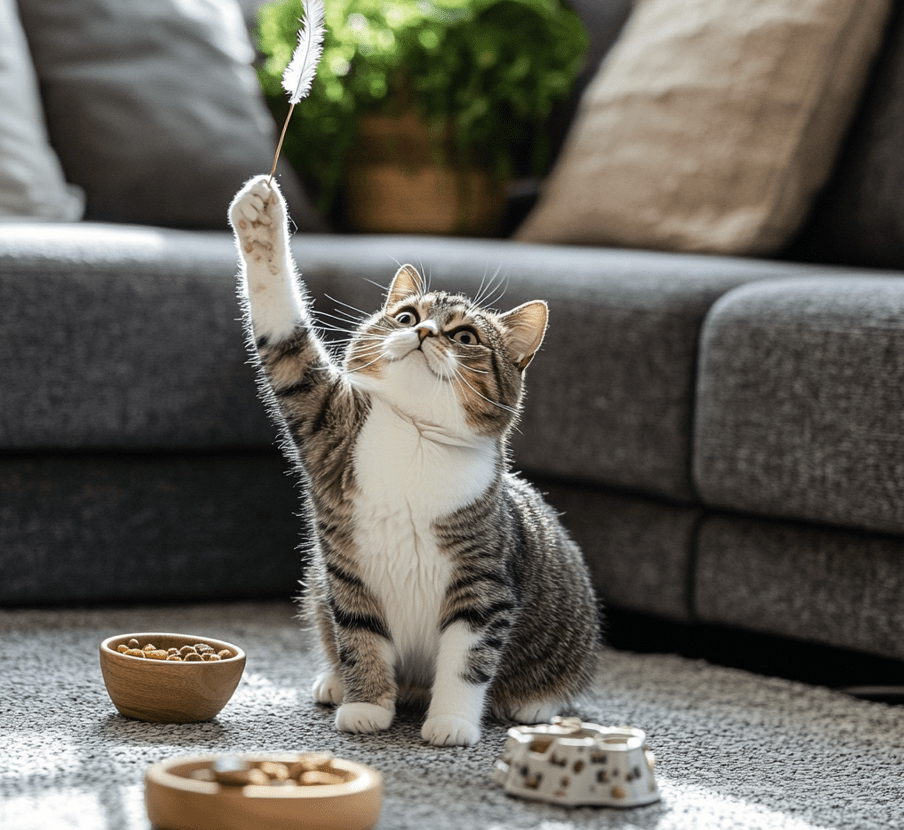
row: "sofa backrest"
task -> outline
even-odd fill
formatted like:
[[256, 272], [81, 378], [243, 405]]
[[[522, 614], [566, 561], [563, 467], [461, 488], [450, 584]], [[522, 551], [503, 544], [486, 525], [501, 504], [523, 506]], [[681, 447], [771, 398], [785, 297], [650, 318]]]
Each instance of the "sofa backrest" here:
[[793, 259], [904, 269], [904, 4], [894, 3], [883, 46], [872, 70], [871, 76], [829, 182], [818, 198], [801, 233], [788, 252]]

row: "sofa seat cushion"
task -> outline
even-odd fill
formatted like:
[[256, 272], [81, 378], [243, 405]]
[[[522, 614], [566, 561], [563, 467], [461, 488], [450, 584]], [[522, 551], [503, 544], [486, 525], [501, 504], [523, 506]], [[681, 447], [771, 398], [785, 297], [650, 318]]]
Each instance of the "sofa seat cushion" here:
[[694, 461], [695, 482], [705, 505], [753, 513], [823, 522], [881, 532], [904, 533], [904, 327], [904, 275], [878, 277], [872, 272], [835, 270], [835, 276], [767, 282], [744, 286], [724, 296], [712, 309], [702, 332]]
[[298, 517], [299, 493], [286, 473], [287, 464], [275, 450], [261, 452], [154, 454], [101, 453], [14, 455], [0, 458], [0, 606], [27, 605], [193, 601], [232, 598], [290, 597], [296, 593], [303, 570], [298, 544], [305, 539], [303, 521]]
[[700, 621], [826, 644], [904, 660], [904, 642], [901, 637], [904, 619], [901, 597], [904, 592], [904, 572], [901, 567], [902, 538], [805, 524], [716, 515], [705, 520], [698, 530], [694, 587], [695, 610]]
[[599, 598], [604, 605], [641, 612], [687, 623], [693, 618], [691, 580], [696, 531], [702, 512], [698, 507], [667, 504], [661, 501], [580, 485], [547, 481], [536, 482], [552, 506], [562, 513], [562, 521], [583, 552]]
[[0, 412], [0, 445], [5, 449], [138, 450], [272, 445], [275, 434], [255, 396], [254, 371], [247, 365], [235, 291], [236, 251], [226, 233], [204, 234], [117, 225], [28, 225], [0, 227], [0, 387], [4, 394]]

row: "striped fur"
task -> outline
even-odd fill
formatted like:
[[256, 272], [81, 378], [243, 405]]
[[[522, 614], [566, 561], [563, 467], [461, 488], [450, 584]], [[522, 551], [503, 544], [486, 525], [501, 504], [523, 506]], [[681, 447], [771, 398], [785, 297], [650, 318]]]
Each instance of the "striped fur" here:
[[503, 314], [479, 308], [464, 296], [427, 291], [411, 265], [398, 270], [383, 308], [357, 328], [340, 363], [332, 358], [313, 330], [308, 299], [290, 257], [285, 206], [279, 191], [261, 176], [244, 185], [229, 210], [242, 261], [241, 282], [250, 346], [260, 361], [263, 395], [284, 437], [283, 446], [306, 484], [314, 539], [303, 604], [320, 632], [327, 664], [312, 690], [317, 701], [337, 705], [337, 728], [363, 733], [390, 727], [398, 702], [425, 701], [424, 740], [439, 745], [468, 745], [478, 741], [484, 712], [525, 722], [545, 721], [588, 683], [597, 657], [598, 625], [595, 597], [582, 556], [554, 513], [534, 489], [508, 471], [508, 436], [520, 412], [524, 372], [542, 342], [547, 316], [545, 303], [529, 303]]

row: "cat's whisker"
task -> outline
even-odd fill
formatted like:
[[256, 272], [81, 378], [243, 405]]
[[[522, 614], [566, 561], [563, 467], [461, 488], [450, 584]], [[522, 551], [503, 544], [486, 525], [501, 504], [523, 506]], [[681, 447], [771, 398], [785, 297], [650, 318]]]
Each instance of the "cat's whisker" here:
[[379, 320], [379, 315], [370, 315], [363, 317], [358, 314], [347, 311], [341, 308], [335, 308], [328, 312], [323, 312], [323, 316], [329, 316], [334, 319], [351, 322], [356, 328], [367, 325], [388, 327], [388, 323]]
[[457, 367], [453, 367], [454, 376], [477, 396], [486, 402], [512, 414], [516, 414], [517, 410], [504, 404], [492, 400], [484, 395], [470, 384], [461, 372], [457, 370]]
[[487, 370], [478, 369], [468, 366], [461, 364], [460, 366], [461, 370], [474, 374], [487, 375], [491, 374], [491, 372]]
[[316, 327], [316, 332], [321, 333], [328, 332], [332, 335], [338, 335], [344, 338], [350, 338], [355, 336], [355, 330], [328, 323], [319, 323]]
[[362, 325], [363, 321], [354, 317], [350, 314], [344, 314], [340, 313], [336, 314], [328, 312], [318, 312], [317, 319], [325, 318], [351, 327], [355, 330], [359, 329]]
[[486, 270], [482, 279], [480, 287], [471, 305], [471, 309], [476, 309], [490, 306], [486, 299], [496, 292], [502, 284], [497, 282], [501, 269], [500, 265], [493, 274], [488, 279]]
[[[361, 332], [359, 327], [350, 328], [338, 325], [334, 323], [324, 323], [322, 322], [317, 324], [316, 328], [320, 331], [327, 331], [336, 334], [344, 335], [344, 339], [349, 339], [360, 338]], [[384, 339], [396, 329], [389, 328], [374, 327], [369, 333], [374, 338]]]
[[332, 313], [323, 311], [319, 311], [316, 316], [317, 320], [325, 319], [351, 328], [356, 330], [362, 326], [363, 321], [354, 317], [349, 314], [344, 316], [341, 314]]
[[419, 272], [421, 275], [424, 282], [424, 286], [423, 289], [425, 294], [430, 292], [431, 288], [432, 275], [426, 270], [421, 257], [418, 257]]
[[[335, 335], [343, 335], [343, 336], [333, 338], [333, 342], [351, 342], [357, 340], [362, 340], [361, 334], [355, 331], [350, 331], [346, 329], [331, 327], [325, 327], [321, 330], [330, 331]], [[382, 343], [385, 338], [380, 335], [372, 335], [372, 339], [378, 339]]]
[[475, 307], [478, 303], [480, 297], [484, 289], [485, 284], [487, 278], [488, 270], [485, 270], [480, 283], [474, 299], [469, 307], [470, 308]]
[[491, 370], [480, 369], [467, 365], [466, 360], [478, 360], [482, 359], [476, 356], [460, 355], [458, 361], [457, 365], [463, 369], [475, 374], [481, 374], [486, 375], [491, 374]]
[[490, 287], [486, 297], [475, 303], [474, 308], [484, 307], [488, 308], [499, 302], [508, 291], [509, 283], [509, 276], [505, 275], [496, 288]]
[[374, 365], [379, 362], [388, 359], [381, 347], [369, 347], [357, 353], [350, 353], [346, 362], [347, 367], [350, 360], [359, 356], [365, 359], [372, 357], [374, 355], [373, 359], [363, 365], [354, 367], [353, 371], [360, 371]]
[[478, 307], [482, 304], [486, 294], [490, 293], [493, 289], [494, 282], [499, 274], [501, 267], [500, 265], [488, 280], [488, 270], [485, 270], [475, 298], [472, 303], [471, 307], [474, 308]]
[[355, 312], [360, 315], [359, 320], [364, 320], [372, 316], [371, 313], [358, 308], [330, 295], [324, 295], [331, 301]]
[[340, 309], [334, 309], [331, 311], [318, 310], [316, 315], [318, 318], [327, 317], [332, 319], [345, 321], [358, 325], [360, 325], [364, 319]]
[[369, 358], [380, 353], [380, 349], [372, 347], [354, 347], [354, 340], [336, 344], [340, 354], [344, 357], [354, 354], [360, 355]]
[[344, 334], [351, 336], [355, 335], [355, 330], [329, 323], [318, 322], [315, 328], [319, 331], [327, 331]]
[[479, 369], [467, 364], [467, 361], [481, 361], [483, 357], [476, 355], [461, 354], [457, 356], [457, 366], [459, 366], [463, 369], [475, 374], [481, 374], [486, 375], [491, 374], [491, 370]]
[[384, 285], [368, 278], [362, 278], [363, 281], [375, 286], [381, 290], [385, 295], [389, 290], [389, 286]]
[[354, 343], [358, 343], [359, 345], [353, 348], [349, 348], [349, 354], [355, 354], [367, 357], [384, 355], [385, 356], [382, 344], [373, 343], [373, 344], [362, 343], [354, 340], [345, 345], [350, 346]]
[[337, 338], [332, 342], [342, 342], [346, 343], [353, 342], [363, 342], [364, 338], [357, 332], [340, 329], [332, 329], [336, 333], [344, 334], [344, 337]]
[[357, 323], [357, 328], [362, 329], [373, 329], [387, 333], [387, 334], [399, 330], [398, 326], [397, 326], [391, 322], [375, 318], [358, 324]]

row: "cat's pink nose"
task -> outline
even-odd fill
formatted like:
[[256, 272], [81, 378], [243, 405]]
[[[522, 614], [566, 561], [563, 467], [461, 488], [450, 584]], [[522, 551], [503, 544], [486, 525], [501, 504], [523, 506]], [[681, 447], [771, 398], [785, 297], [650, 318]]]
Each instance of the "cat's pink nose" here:
[[438, 329], [435, 322], [429, 320], [418, 324], [415, 328], [418, 332], [419, 342], [422, 343], [427, 336], [436, 336], [438, 333]]

